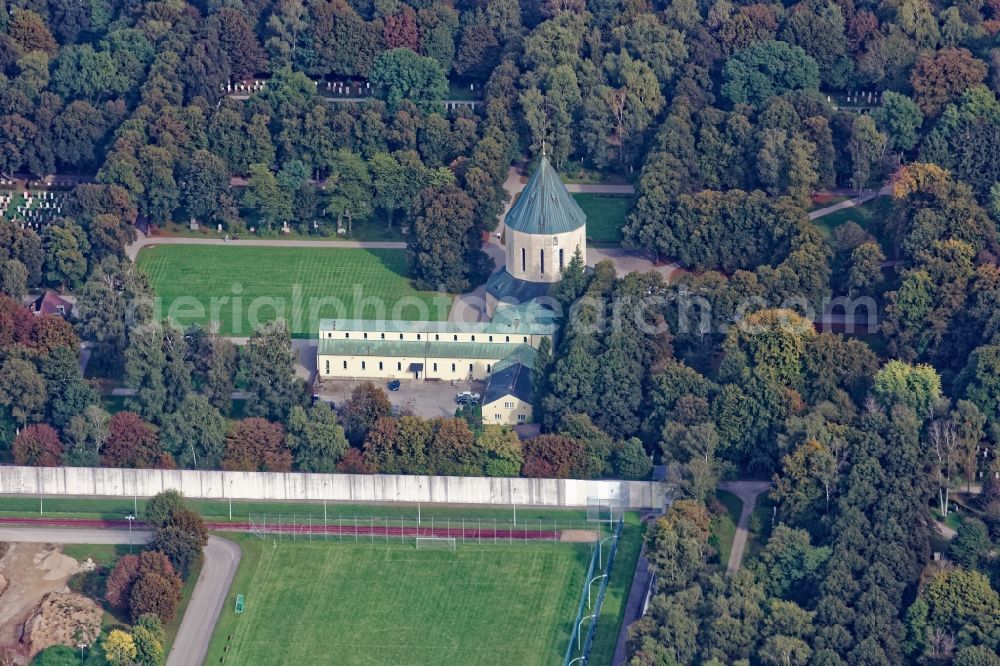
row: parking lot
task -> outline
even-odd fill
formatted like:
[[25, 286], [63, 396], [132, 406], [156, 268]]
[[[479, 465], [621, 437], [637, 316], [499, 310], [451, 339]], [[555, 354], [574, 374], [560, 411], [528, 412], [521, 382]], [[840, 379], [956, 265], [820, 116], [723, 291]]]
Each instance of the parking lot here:
[[[456, 394], [466, 391], [483, 394], [485, 390], [485, 382], [458, 381], [453, 384], [446, 381], [434, 381], [411, 379], [401, 379], [399, 391], [388, 391], [388, 380], [370, 380], [376, 385], [384, 389], [393, 405], [398, 411], [406, 411], [425, 418], [454, 415], [459, 406], [455, 399]], [[324, 400], [332, 400], [338, 409], [348, 400], [354, 388], [365, 380], [350, 380], [328, 379], [317, 383], [315, 389]]]

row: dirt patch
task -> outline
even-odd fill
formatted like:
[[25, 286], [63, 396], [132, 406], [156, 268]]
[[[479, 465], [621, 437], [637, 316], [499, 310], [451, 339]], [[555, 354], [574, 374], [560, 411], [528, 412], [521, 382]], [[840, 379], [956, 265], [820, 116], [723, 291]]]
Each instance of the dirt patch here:
[[587, 542], [592, 543], [597, 540], [597, 534], [595, 531], [585, 530], [576, 530], [571, 529], [567, 530], [562, 530], [560, 534], [560, 542]]
[[[63, 594], [71, 594], [67, 586], [67, 580], [80, 569], [76, 560], [62, 553], [59, 546], [54, 544], [12, 543], [4, 556], [0, 560], [0, 577], [7, 581], [0, 605], [0, 654], [9, 651], [16, 653], [23, 663], [27, 663], [33, 654], [51, 643], [41, 645], [41, 641], [35, 639], [30, 646], [21, 642], [22, 634], [29, 640], [29, 632], [25, 630], [25, 624], [38, 614], [44, 600], [54, 593], [59, 593], [50, 604], [53, 610], [46, 610], [35, 623], [44, 628], [39, 637], [58, 635], [58, 607]], [[74, 609], [78, 604], [74, 602], [61, 605]], [[97, 622], [99, 628], [101, 615], [98, 611]], [[72, 635], [75, 625], [68, 630]], [[94, 608], [100, 608], [92, 602]]]

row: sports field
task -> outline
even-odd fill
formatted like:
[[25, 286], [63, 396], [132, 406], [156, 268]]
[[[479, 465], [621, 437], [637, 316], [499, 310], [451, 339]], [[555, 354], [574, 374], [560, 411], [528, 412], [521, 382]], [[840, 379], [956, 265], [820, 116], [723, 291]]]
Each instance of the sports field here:
[[413, 320], [442, 320], [447, 318], [451, 302], [451, 296], [417, 291], [409, 280], [406, 253], [402, 250], [339, 248], [297, 248], [241, 246], [237, 242], [226, 246], [166, 245], [143, 248], [139, 255], [137, 264], [148, 273], [153, 288], [160, 301], [160, 317], [172, 319], [181, 325], [218, 321], [220, 334], [246, 337], [259, 325], [279, 317], [288, 321], [293, 333], [301, 337], [316, 336], [318, 319], [338, 317]]
[[[456, 550], [417, 550], [412, 543], [306, 543], [240, 538], [244, 555], [229, 600], [220, 617], [206, 663], [218, 663], [222, 655], [226, 664], [308, 664], [313, 663], [439, 665], [517, 664], [523, 666], [557, 663], [562, 660], [578, 605], [592, 544], [572, 543], [459, 544]], [[236, 615], [232, 601], [239, 592], [245, 595], [245, 612]], [[613, 614], [605, 619], [613, 625]]]

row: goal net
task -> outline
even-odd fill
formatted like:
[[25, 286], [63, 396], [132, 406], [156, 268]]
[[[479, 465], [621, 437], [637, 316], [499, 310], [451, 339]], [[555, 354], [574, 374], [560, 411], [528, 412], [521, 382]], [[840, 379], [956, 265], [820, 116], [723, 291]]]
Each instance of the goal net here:
[[622, 516], [624, 509], [624, 504], [620, 499], [614, 498], [600, 498], [588, 497], [587, 502], [587, 522], [603, 522], [614, 523]]
[[416, 537], [416, 549], [435, 549], [456, 550], [456, 538], [452, 537]]

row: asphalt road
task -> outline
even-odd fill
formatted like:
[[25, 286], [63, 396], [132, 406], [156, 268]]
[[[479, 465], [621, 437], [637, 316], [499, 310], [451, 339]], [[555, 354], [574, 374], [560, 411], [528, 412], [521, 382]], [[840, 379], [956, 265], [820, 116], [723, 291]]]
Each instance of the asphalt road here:
[[757, 501], [759, 495], [768, 490], [772, 484], [766, 481], [732, 481], [719, 484], [719, 488], [726, 490], [736, 495], [742, 502], [742, 509], [736, 529], [726, 572], [728, 576], [734, 575], [740, 568], [748, 536], [748, 523]]
[[[241, 551], [238, 545], [220, 537], [210, 536], [204, 555], [204, 564], [167, 660], [167, 666], [190, 666], [204, 662], [215, 625], [227, 599], [229, 590], [241, 557]], [[129, 542], [129, 531], [117, 529], [76, 529], [37, 527], [0, 527], [0, 541], [87, 544], [123, 544]], [[135, 530], [131, 534], [134, 543], [143, 543], [151, 536], [151, 532]]]

